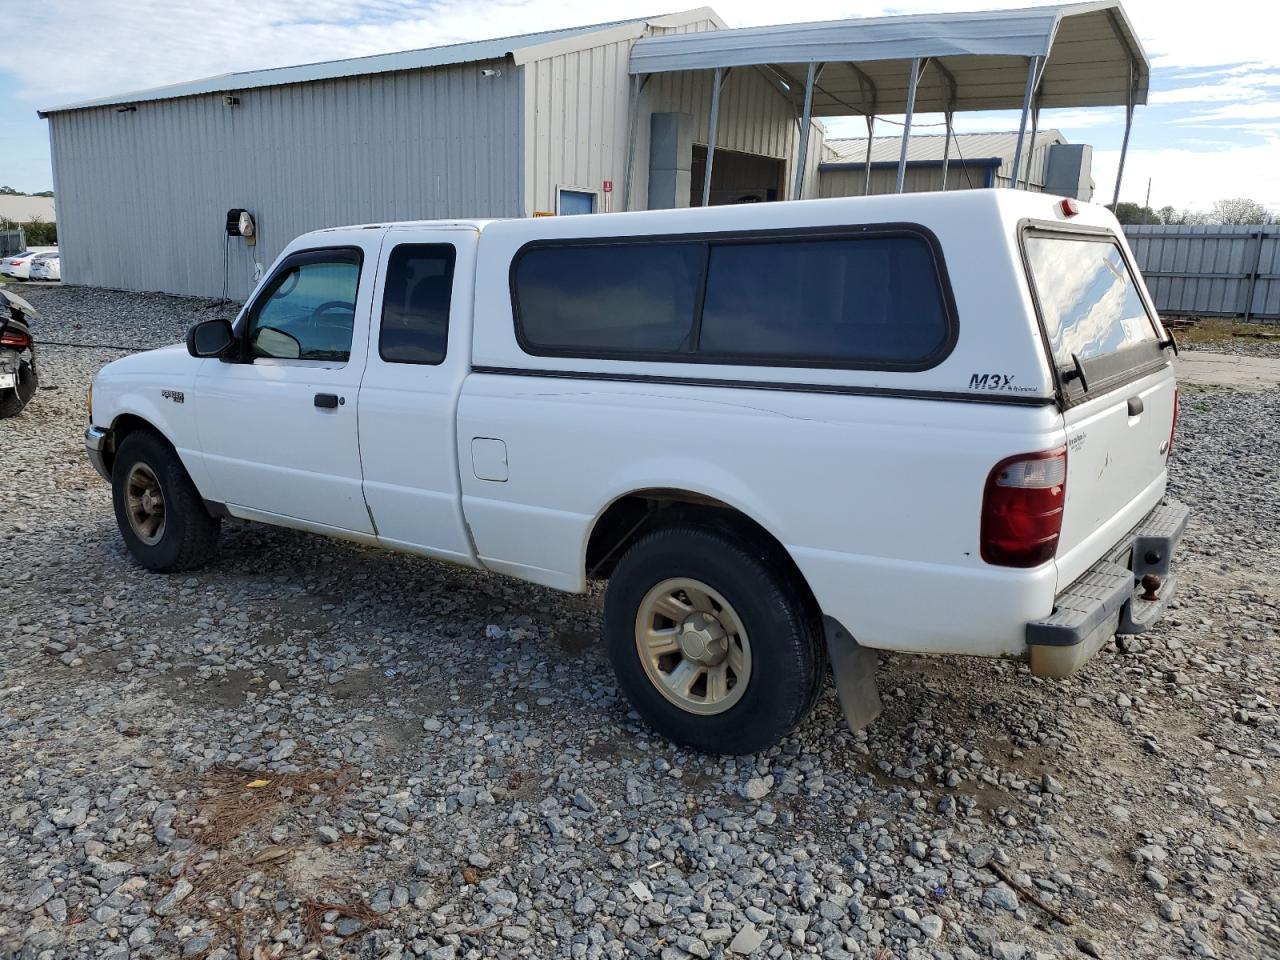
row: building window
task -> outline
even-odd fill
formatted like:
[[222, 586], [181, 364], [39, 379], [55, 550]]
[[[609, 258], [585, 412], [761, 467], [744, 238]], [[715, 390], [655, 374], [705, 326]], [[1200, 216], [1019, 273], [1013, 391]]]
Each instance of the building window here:
[[379, 355], [385, 361], [399, 363], [440, 364], [446, 355], [455, 250], [451, 244], [418, 245], [401, 243], [392, 250], [388, 263], [379, 340]]
[[565, 215], [590, 214], [596, 212], [596, 203], [597, 197], [594, 192], [569, 189], [558, 189], [558, 214]]

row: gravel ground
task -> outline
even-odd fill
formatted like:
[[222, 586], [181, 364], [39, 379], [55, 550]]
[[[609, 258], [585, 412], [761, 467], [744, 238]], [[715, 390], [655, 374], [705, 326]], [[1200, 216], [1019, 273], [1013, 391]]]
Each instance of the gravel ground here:
[[[0, 424], [8, 482], [0, 493], [0, 538], [6, 583], [0, 610], [0, 957], [376, 958], [867, 957], [873, 958], [1270, 957], [1280, 956], [1280, 809], [1273, 770], [1280, 761], [1279, 393], [1186, 392], [1171, 491], [1194, 506], [1192, 526], [1181, 550], [1182, 596], [1158, 631], [1107, 648], [1075, 679], [1045, 682], [1013, 662], [889, 657], [881, 665], [885, 715], [865, 734], [846, 731], [832, 689], [798, 733], [767, 754], [725, 760], [681, 752], [646, 731], [620, 700], [599, 642], [600, 601], [284, 530], [226, 523], [219, 562], [195, 576], [155, 576], [130, 563], [113, 523], [108, 493], [81, 453], [84, 387], [112, 351], [51, 346], [42, 350], [44, 388], [21, 419]], [[46, 317], [39, 338], [146, 346], [175, 339], [193, 319], [219, 314], [209, 303], [56, 287], [30, 293]]]

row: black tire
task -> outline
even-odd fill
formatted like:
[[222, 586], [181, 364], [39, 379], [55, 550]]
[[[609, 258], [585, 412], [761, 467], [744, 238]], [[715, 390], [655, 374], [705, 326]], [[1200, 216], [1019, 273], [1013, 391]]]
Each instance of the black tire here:
[[17, 416], [22, 412], [38, 388], [38, 378], [33, 366], [24, 362], [18, 368], [18, 385], [12, 389], [0, 390], [0, 419]]
[[[214, 556], [220, 529], [220, 519], [210, 515], [178, 456], [167, 442], [150, 431], [140, 430], [127, 435], [116, 451], [112, 471], [113, 503], [118, 526], [128, 549], [137, 562], [148, 569], [161, 572], [173, 572], [193, 569], [206, 563]], [[163, 499], [163, 526], [155, 543], [148, 543], [136, 533], [130, 521], [126, 501], [127, 479], [137, 464], [148, 468], [158, 483]]]
[[[768, 749], [795, 728], [813, 710], [825, 676], [825, 650], [820, 616], [809, 592], [777, 548], [732, 531], [696, 526], [671, 526], [647, 534], [630, 547], [617, 564], [606, 590], [604, 625], [609, 656], [621, 689], [637, 712], [660, 733], [679, 744], [709, 753], [744, 755]], [[672, 578], [692, 578], [714, 589], [734, 608], [750, 640], [751, 668], [744, 694], [726, 711], [705, 716], [690, 712], [669, 700], [649, 677], [637, 648], [636, 623], [643, 599], [655, 585]]]

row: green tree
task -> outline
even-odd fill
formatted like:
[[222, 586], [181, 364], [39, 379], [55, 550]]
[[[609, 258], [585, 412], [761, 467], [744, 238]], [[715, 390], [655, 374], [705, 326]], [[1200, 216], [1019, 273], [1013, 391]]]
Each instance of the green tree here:
[[1121, 224], [1158, 224], [1162, 222], [1155, 212], [1148, 207], [1129, 202], [1120, 202], [1113, 207], [1115, 215]]
[[56, 223], [47, 223], [37, 216], [24, 225], [28, 246], [52, 246], [57, 244], [57, 234]]

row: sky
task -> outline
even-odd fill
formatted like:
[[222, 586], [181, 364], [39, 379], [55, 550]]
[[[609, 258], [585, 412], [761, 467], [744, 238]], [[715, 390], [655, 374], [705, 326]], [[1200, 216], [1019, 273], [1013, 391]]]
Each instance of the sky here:
[[[409, 49], [654, 14], [696, 5], [697, 0], [567, 0], [192, 0], [40, 0], [38, 14], [22, 20], [22, 42], [0, 61], [0, 182], [29, 193], [53, 188], [46, 123], [35, 115], [38, 108], [224, 73]], [[1137, 108], [1120, 199], [1143, 203], [1150, 183], [1150, 205], [1206, 210], [1218, 199], [1245, 195], [1280, 212], [1280, 4], [1265, 0], [1126, 0], [1125, 7], [1154, 66], [1149, 104]], [[718, 0], [712, 6], [731, 27], [783, 22], [1036, 5], [1034, 0], [848, 0], [793, 0], [783, 5], [756, 0]], [[1123, 132], [1123, 108], [1042, 111], [1041, 128], [1060, 128], [1071, 142], [1093, 143], [1097, 197], [1110, 200]], [[972, 113], [956, 117], [959, 131], [1008, 130], [1017, 126], [1016, 113]], [[829, 136], [857, 135], [865, 129], [860, 118], [829, 120]], [[941, 118], [918, 116], [919, 130], [936, 132], [926, 125]]]

